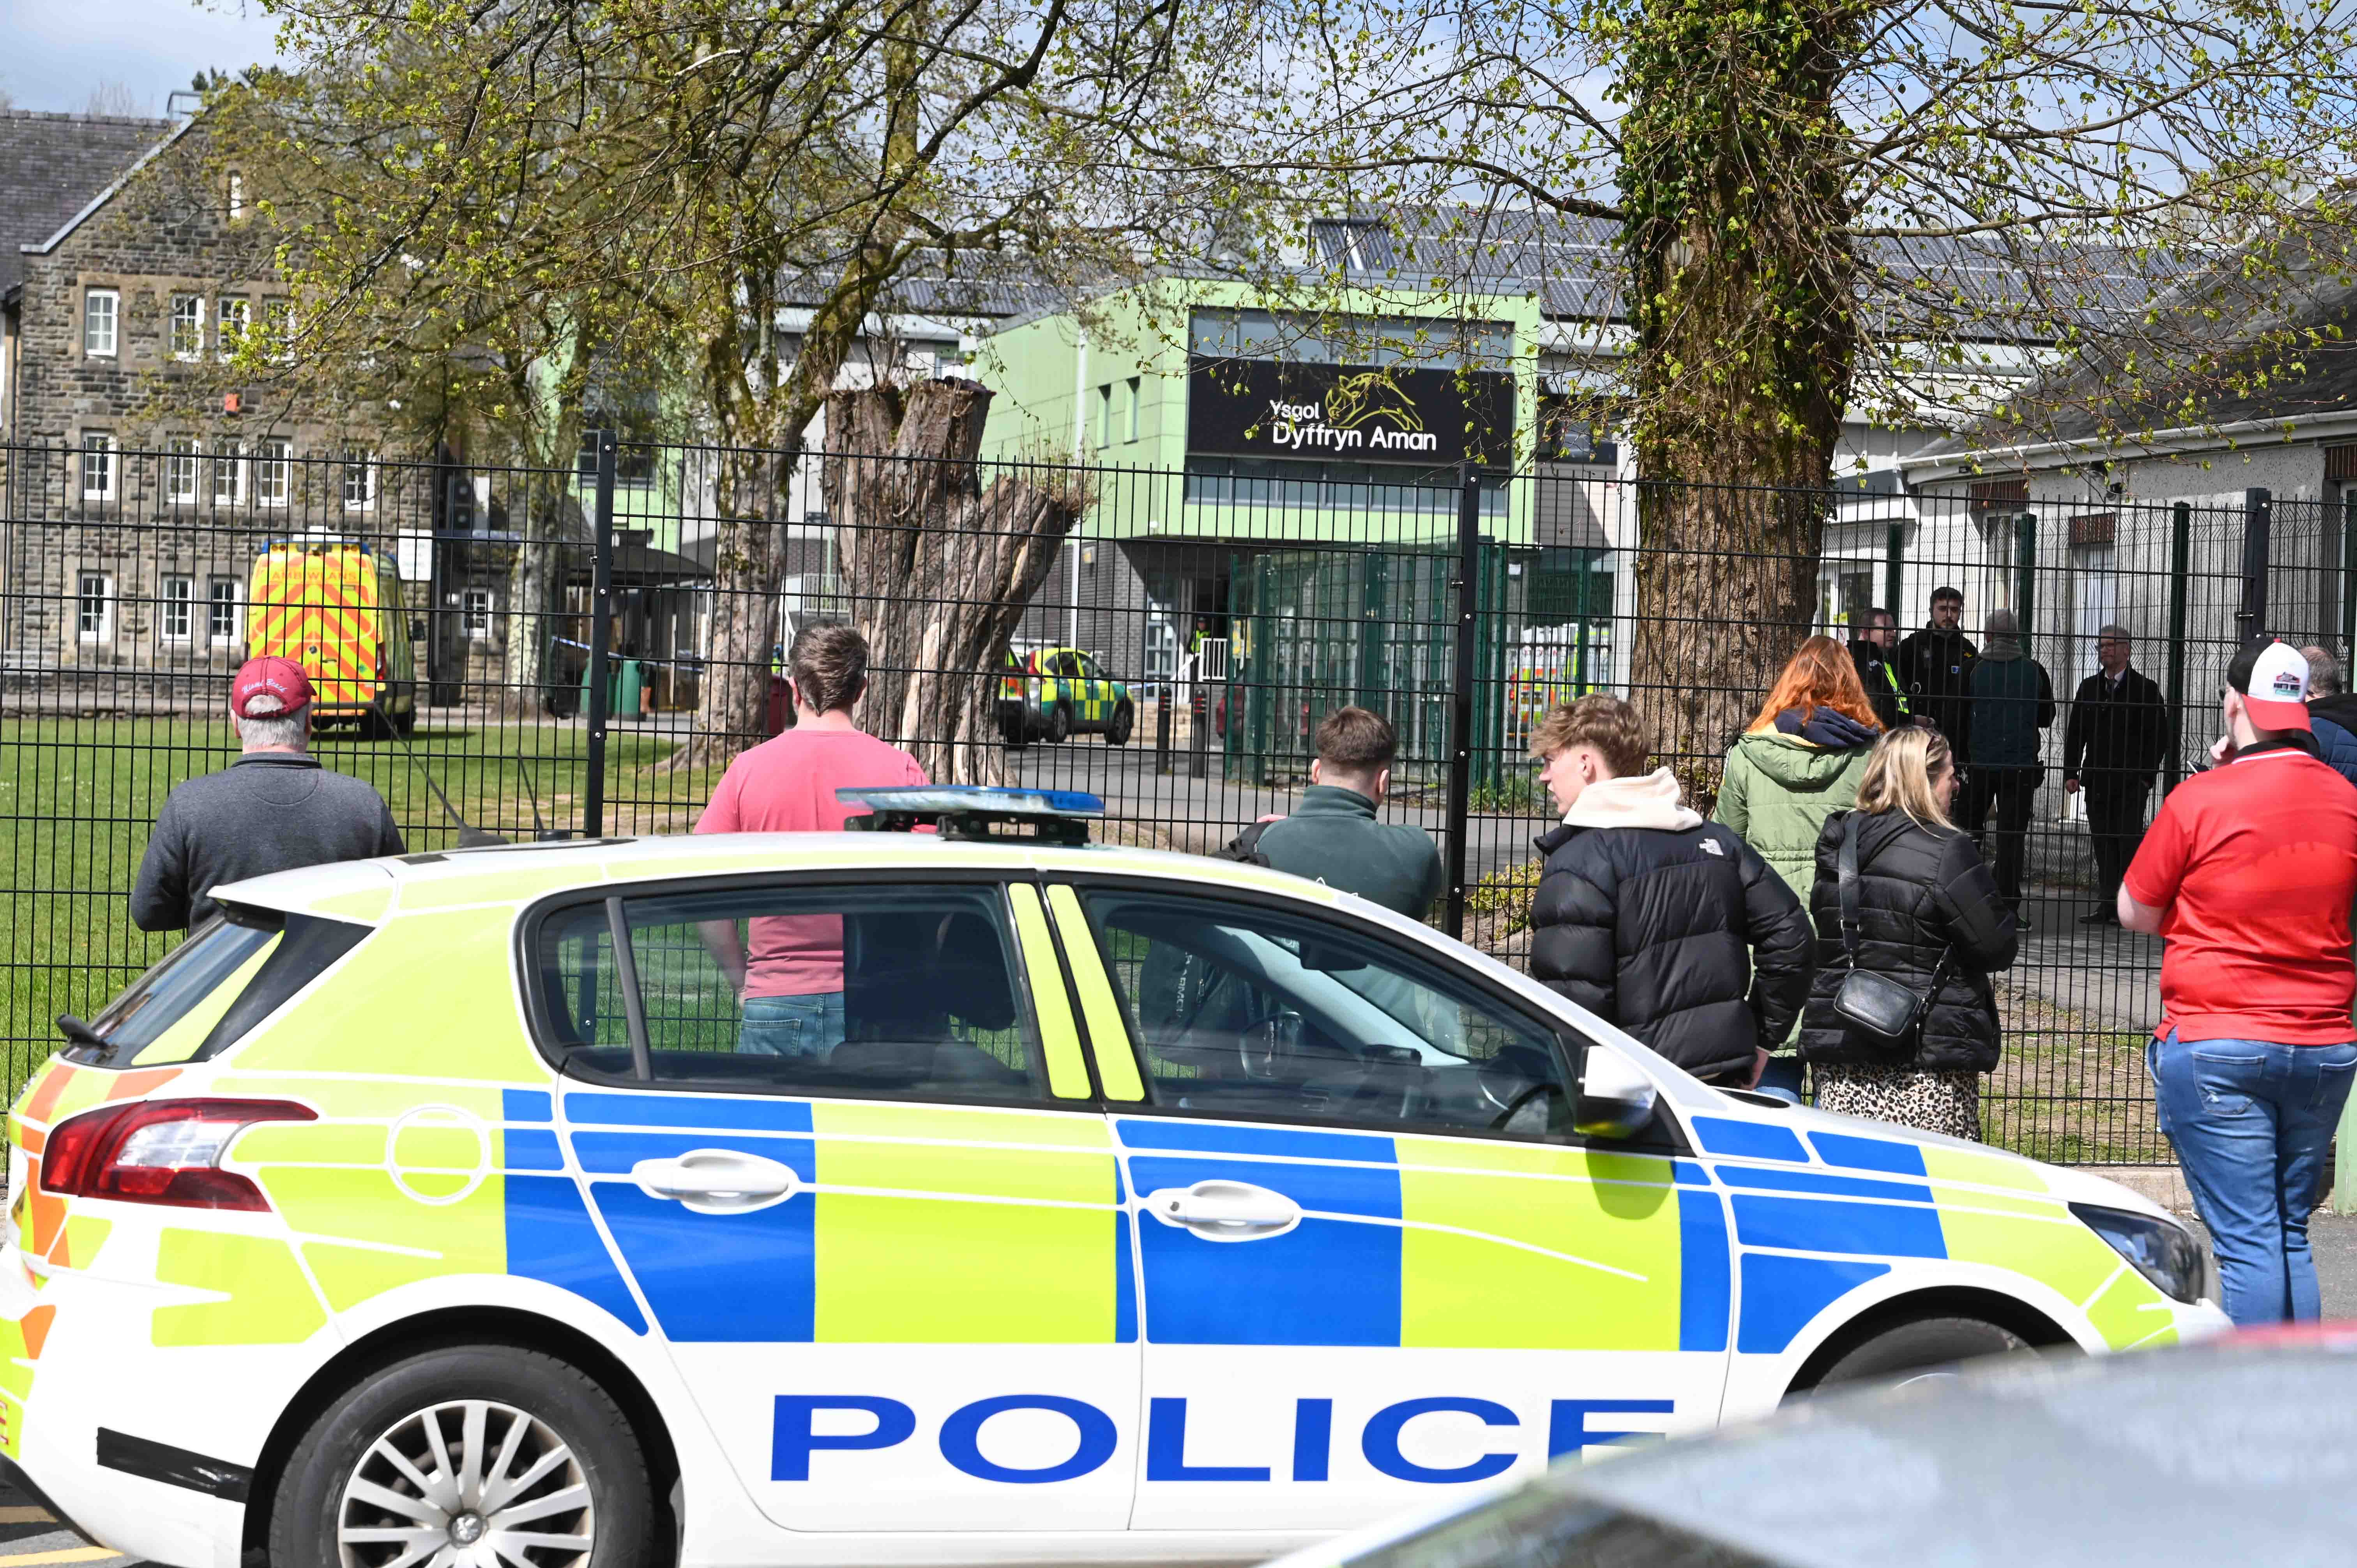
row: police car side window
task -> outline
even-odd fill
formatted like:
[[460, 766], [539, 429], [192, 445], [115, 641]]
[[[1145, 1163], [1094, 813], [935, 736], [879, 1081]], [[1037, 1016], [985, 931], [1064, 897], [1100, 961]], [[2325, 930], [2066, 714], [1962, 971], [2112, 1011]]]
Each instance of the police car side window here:
[[1242, 902], [1101, 890], [1084, 899], [1133, 1030], [1153, 1101], [1181, 1111], [1543, 1137], [1564, 1130], [1570, 1108], [1552, 1035], [1410, 952], [1350, 929]]
[[[756, 887], [672, 894], [565, 908], [542, 919], [535, 937], [543, 1029], [569, 1069], [583, 1076], [705, 1089], [992, 1101], [1039, 1101], [1049, 1098], [1036, 1030], [1017, 967], [1001, 891], [996, 886]], [[617, 912], [628, 946], [616, 947]]]

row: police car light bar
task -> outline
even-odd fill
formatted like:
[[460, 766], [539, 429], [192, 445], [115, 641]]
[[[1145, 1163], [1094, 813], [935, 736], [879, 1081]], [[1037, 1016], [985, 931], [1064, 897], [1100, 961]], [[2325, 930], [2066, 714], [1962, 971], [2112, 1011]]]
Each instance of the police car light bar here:
[[[934, 825], [945, 839], [987, 840], [1026, 836], [1041, 843], [1075, 845], [1087, 843], [1087, 822], [1106, 815], [1103, 800], [1085, 791], [975, 786], [931, 786], [901, 788], [841, 788], [834, 794], [844, 804], [867, 807], [867, 814], [848, 819], [847, 828], [878, 832], [906, 832], [921, 825]], [[996, 829], [1029, 829], [1028, 834], [1002, 832]]]

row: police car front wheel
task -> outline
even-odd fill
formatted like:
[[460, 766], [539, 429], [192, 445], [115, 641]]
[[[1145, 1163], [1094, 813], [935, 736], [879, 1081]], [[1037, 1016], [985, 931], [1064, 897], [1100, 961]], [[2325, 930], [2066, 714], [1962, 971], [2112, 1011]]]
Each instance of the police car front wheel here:
[[518, 1348], [484, 1346], [436, 1350], [410, 1358], [365, 1379], [332, 1403], [298, 1442], [277, 1489], [270, 1532], [271, 1562], [355, 1568], [427, 1568], [495, 1561], [537, 1568], [631, 1568], [658, 1560], [657, 1515], [642, 1449], [620, 1409], [598, 1384], [562, 1360]]
[[1819, 1389], [1867, 1381], [1907, 1382], [1951, 1373], [1958, 1363], [1983, 1357], [2029, 1350], [2029, 1343], [2005, 1327], [1975, 1317], [1932, 1316], [1901, 1323], [1874, 1335], [1846, 1352], [1826, 1369], [1814, 1386]]

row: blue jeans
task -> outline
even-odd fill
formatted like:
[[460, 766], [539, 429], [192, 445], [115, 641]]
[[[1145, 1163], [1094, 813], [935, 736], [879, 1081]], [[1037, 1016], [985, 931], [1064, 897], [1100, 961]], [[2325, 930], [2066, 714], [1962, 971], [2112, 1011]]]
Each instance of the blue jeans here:
[[2317, 1319], [2320, 1313], [2319, 1293], [2308, 1236], [2308, 1220], [2324, 1175], [2328, 1149], [2357, 1070], [2357, 1044], [2299, 1047], [2238, 1039], [2182, 1040], [2174, 1034], [2147, 1047], [2161, 1129], [2169, 1136], [2218, 1261], [2225, 1312], [2237, 1326]]
[[744, 999], [737, 1052], [824, 1061], [845, 1035], [845, 995], [838, 991], [798, 995], [755, 996]]
[[1805, 1072], [1805, 1061], [1797, 1054], [1770, 1056], [1753, 1091], [1797, 1105], [1801, 1103]]

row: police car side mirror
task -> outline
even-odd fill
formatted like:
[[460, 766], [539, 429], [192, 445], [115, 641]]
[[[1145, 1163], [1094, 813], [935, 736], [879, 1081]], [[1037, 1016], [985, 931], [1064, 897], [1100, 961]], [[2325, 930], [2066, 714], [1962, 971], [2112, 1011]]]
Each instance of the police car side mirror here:
[[1652, 1124], [1658, 1095], [1653, 1082], [1630, 1061], [1610, 1048], [1589, 1044], [1582, 1053], [1580, 1079], [1573, 1113], [1574, 1130], [1583, 1137], [1617, 1141], [1635, 1137]]

